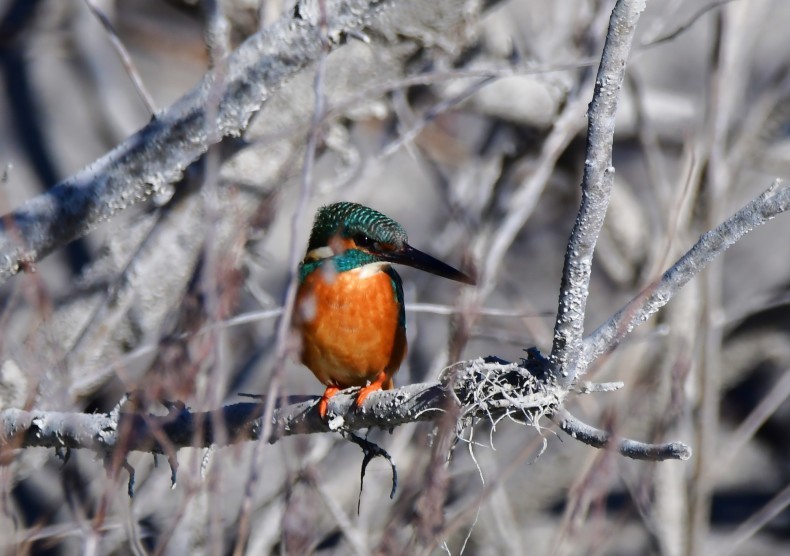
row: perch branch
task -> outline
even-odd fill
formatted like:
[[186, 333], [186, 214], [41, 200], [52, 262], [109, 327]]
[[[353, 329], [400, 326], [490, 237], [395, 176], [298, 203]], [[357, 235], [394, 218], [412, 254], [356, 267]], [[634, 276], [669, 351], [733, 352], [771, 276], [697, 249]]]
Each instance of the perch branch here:
[[[372, 393], [361, 409], [354, 408], [356, 389], [344, 391], [331, 398], [328, 413], [330, 420], [326, 423], [317, 413], [315, 397], [291, 397], [280, 399], [271, 419], [271, 432], [265, 440], [271, 443], [290, 435], [349, 431], [375, 427], [388, 429], [411, 422], [434, 420], [449, 408], [460, 405], [467, 423], [474, 423], [472, 418], [495, 419], [505, 414], [524, 421], [536, 421], [542, 416], [557, 411], [558, 389], [540, 381], [524, 365], [478, 359], [455, 366], [449, 370], [453, 380], [415, 384], [398, 389]], [[0, 451], [27, 447], [68, 448], [87, 448], [105, 456], [117, 449], [167, 454], [170, 458], [179, 448], [190, 447], [204, 448], [260, 439], [265, 401], [255, 403], [235, 403], [210, 412], [191, 411], [182, 404], [169, 404], [167, 415], [122, 411], [111, 414], [86, 414], [10, 409], [0, 412]], [[619, 443], [633, 448], [634, 457], [664, 459], [685, 454], [679, 443], [673, 444], [676, 449], [672, 454], [632, 440], [618, 439]], [[579, 440], [598, 447], [608, 444], [612, 439], [598, 430], [598, 434], [577, 434]], [[534, 358], [527, 363], [533, 365], [538, 363]], [[453, 391], [446, 385], [453, 381]]]

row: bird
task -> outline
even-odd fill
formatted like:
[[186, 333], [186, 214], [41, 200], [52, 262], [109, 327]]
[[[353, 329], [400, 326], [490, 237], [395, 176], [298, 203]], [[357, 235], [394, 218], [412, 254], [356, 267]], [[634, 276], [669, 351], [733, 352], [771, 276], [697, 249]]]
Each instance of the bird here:
[[371, 392], [394, 388], [393, 376], [399, 368], [407, 351], [406, 324], [402, 280], [391, 264], [407, 265], [452, 280], [471, 285], [477, 284], [474, 278], [409, 245], [405, 229], [394, 220], [367, 206], [350, 202], [338, 202], [320, 208], [316, 213], [305, 256], [299, 266], [298, 285], [292, 321], [299, 340], [301, 361], [326, 388], [318, 403], [319, 416], [325, 421], [330, 398], [342, 390], [360, 386], [353, 405], [358, 409]]

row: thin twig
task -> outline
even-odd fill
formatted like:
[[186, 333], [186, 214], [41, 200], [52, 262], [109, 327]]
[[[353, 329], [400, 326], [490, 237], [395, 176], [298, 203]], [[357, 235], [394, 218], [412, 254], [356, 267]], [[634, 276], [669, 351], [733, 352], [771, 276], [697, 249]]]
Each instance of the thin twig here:
[[217, 0], [202, 0], [202, 5], [206, 20], [205, 35], [211, 61], [212, 67], [215, 66], [229, 54], [231, 46], [230, 39], [230, 24], [225, 13], [222, 3]]
[[740, 424], [736, 430], [731, 434], [720, 450], [716, 458], [717, 464], [716, 469], [720, 472], [731, 468], [732, 461], [757, 431], [779, 408], [790, 396], [790, 369], [786, 369], [779, 380], [770, 391]]
[[566, 410], [562, 409], [556, 412], [551, 418], [564, 432], [576, 439], [589, 445], [599, 448], [614, 449], [622, 455], [633, 459], [655, 461], [661, 461], [669, 459], [688, 460], [691, 456], [691, 450], [686, 444], [679, 442], [674, 442], [662, 444], [650, 444], [618, 437], [612, 433], [600, 430], [584, 423], [572, 415]]
[[113, 47], [116, 51], [140, 98], [151, 116], [155, 115], [157, 110], [155, 102], [145, 86], [143, 81], [129, 53], [124, 46], [107, 15], [95, 4], [94, 0], [84, 0], [89, 9], [99, 21], [103, 27]]
[[[325, 110], [325, 93], [324, 88], [327, 56], [329, 52], [329, 36], [322, 35], [325, 48], [319, 59], [314, 80], [315, 103], [307, 141], [298, 204], [291, 221], [291, 241], [288, 266], [290, 276], [282, 312], [277, 329], [275, 363], [269, 381], [263, 414], [261, 438], [269, 438], [273, 425], [272, 417], [275, 410], [275, 401], [279, 395], [286, 360], [289, 355], [288, 342], [298, 286], [298, 267], [300, 259], [300, 252], [303, 242], [301, 233], [313, 187], [313, 171], [323, 115]], [[260, 442], [254, 445], [251, 460], [250, 473], [245, 489], [237, 541], [234, 554], [242, 555], [249, 533], [249, 522], [252, 509], [252, 498], [259, 476], [259, 462], [261, 449]], [[326, 6], [322, 0], [319, 4], [320, 12], [319, 28], [322, 34], [328, 33]]]
[[701, 8], [690, 17], [686, 21], [669, 32], [656, 38], [650, 40], [639, 45], [640, 50], [651, 48], [674, 39], [694, 25], [699, 19], [708, 13], [725, 5], [736, 0], [717, 0]]
[[772, 519], [778, 515], [790, 505], [790, 485], [788, 485], [775, 496], [764, 506], [745, 521], [719, 545], [719, 549], [712, 552], [721, 556], [728, 556], [735, 553], [739, 547], [753, 536]]
[[703, 235], [695, 245], [655, 282], [650, 285], [592, 333], [584, 339], [580, 368], [617, 346], [634, 328], [643, 322], [667, 303], [681, 287], [694, 277], [713, 260], [754, 228], [767, 222], [777, 215], [790, 209], [790, 187], [777, 180], [772, 186], [746, 205], [717, 227]]

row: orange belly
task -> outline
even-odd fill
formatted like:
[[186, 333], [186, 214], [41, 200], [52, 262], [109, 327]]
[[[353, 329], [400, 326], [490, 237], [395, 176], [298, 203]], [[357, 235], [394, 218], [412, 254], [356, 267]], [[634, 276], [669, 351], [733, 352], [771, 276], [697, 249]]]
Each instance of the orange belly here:
[[363, 268], [339, 273], [331, 273], [318, 269], [306, 277], [298, 292], [294, 321], [302, 339], [301, 360], [324, 385], [342, 388], [366, 385], [384, 371], [388, 379], [383, 385], [384, 390], [393, 388], [392, 375], [398, 370], [406, 351], [405, 331], [400, 320], [401, 306], [396, 297], [391, 277], [385, 272], [376, 269], [372, 270]]

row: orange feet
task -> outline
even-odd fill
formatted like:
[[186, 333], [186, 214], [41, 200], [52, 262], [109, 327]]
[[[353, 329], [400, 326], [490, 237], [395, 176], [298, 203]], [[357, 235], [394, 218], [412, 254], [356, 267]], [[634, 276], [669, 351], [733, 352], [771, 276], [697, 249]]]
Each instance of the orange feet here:
[[323, 421], [325, 420], [328, 407], [328, 403], [329, 399], [339, 392], [340, 388], [333, 386], [327, 386], [327, 387], [319, 402], [318, 407], [319, 414]]
[[370, 384], [362, 388], [357, 395], [355, 402], [356, 408], [360, 408], [370, 393], [384, 389], [393, 389], [393, 384], [392, 380], [383, 370]]
[[[354, 405], [357, 409], [362, 405], [370, 393], [375, 391], [392, 389], [394, 386], [392, 378], [383, 371], [368, 385], [361, 388], [356, 397]], [[325, 421], [328, 408], [329, 399], [338, 393], [342, 389], [336, 386], [327, 386], [318, 404], [318, 409], [320, 417]]]

